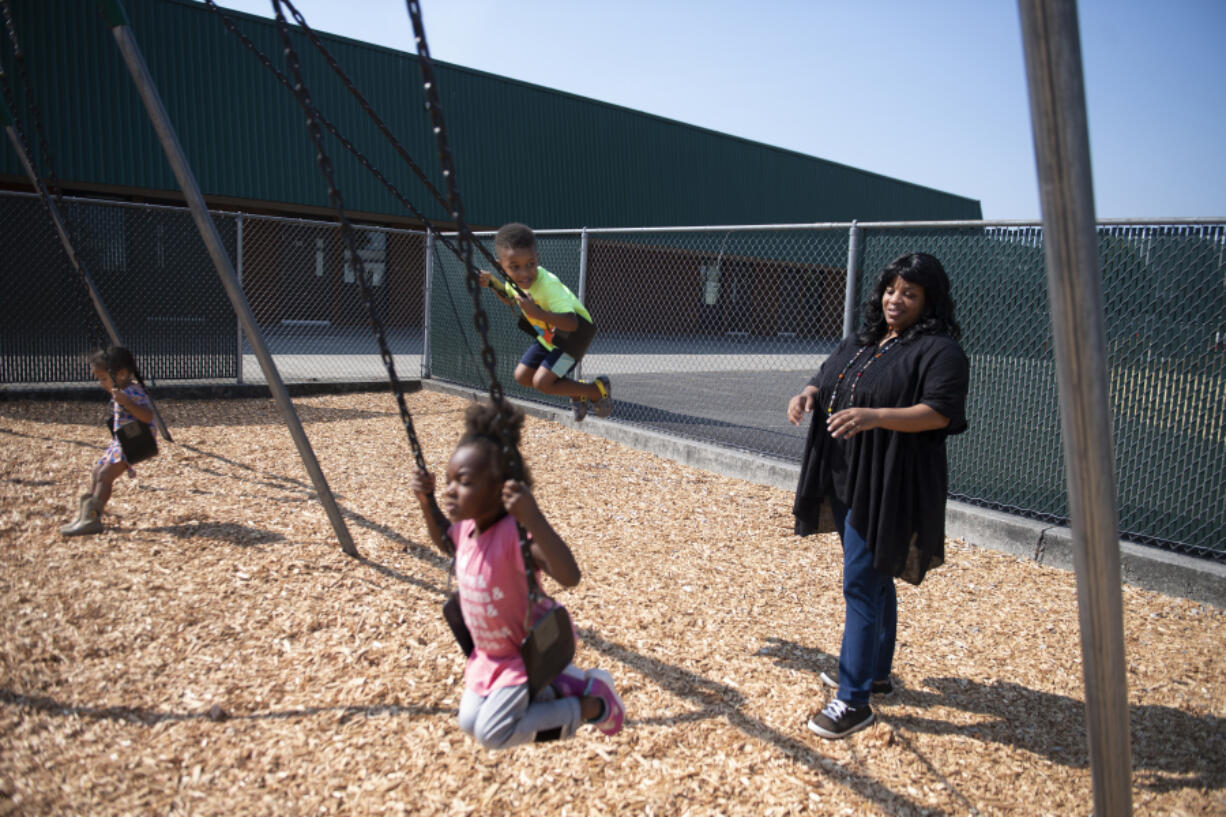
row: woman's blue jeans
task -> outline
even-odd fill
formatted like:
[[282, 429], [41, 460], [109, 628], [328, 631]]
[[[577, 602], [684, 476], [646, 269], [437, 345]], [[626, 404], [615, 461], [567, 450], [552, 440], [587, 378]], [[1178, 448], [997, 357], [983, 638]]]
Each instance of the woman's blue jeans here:
[[835, 523], [841, 538], [844, 556], [843, 573], [843, 591], [845, 602], [845, 622], [839, 662], [839, 699], [856, 706], [869, 702], [872, 681], [890, 678], [896, 641], [897, 623], [897, 599], [893, 577], [873, 569], [873, 558], [865, 540], [850, 524], [848, 509], [831, 495], [830, 500]]

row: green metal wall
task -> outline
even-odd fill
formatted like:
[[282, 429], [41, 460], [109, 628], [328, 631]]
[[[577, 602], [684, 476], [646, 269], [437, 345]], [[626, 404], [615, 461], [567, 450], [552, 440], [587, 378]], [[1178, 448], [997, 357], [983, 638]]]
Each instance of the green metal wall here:
[[[439, 65], [439, 84], [469, 222], [492, 226], [518, 219], [538, 227], [627, 226], [981, 218], [979, 202], [627, 109], [455, 66]], [[298, 207], [327, 207], [327, 197], [295, 101], [202, 3], [185, 0], [124, 0], [133, 29], [205, 194], [291, 211]], [[174, 180], [108, 29], [90, 0], [11, 0], [59, 173], [69, 184], [152, 191], [175, 191]], [[328, 35], [327, 46], [421, 166], [440, 184], [415, 56]], [[316, 105], [429, 217], [443, 214], [302, 36], [295, 40]], [[328, 136], [346, 206], [352, 211], [399, 216], [410, 214]], [[238, 25], [282, 71], [287, 71], [273, 22], [231, 11]], [[388, 0], [389, 25], [402, 26], [408, 48], [412, 34], [403, 6]], [[0, 152], [0, 174], [16, 181], [22, 171], [11, 149]], [[512, 131], [497, 113], [518, 109]], [[8, 47], [2, 56], [11, 83], [16, 80]]]

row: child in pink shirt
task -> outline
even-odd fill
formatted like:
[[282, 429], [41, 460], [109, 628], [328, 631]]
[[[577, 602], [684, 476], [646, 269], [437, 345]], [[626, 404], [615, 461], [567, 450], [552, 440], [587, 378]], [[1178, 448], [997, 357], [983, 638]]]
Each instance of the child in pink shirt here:
[[[596, 669], [584, 673], [572, 664], [533, 700], [519, 648], [525, 637], [528, 589], [517, 524], [527, 530], [534, 566], [568, 588], [579, 584], [580, 571], [569, 548], [548, 522], [530, 491], [531, 479], [525, 466], [523, 481], [510, 480], [502, 442], [496, 431], [499, 411], [490, 403], [471, 405], [466, 415], [466, 430], [448, 464], [442, 506], [452, 524], [445, 531], [436, 514], [434, 477], [423, 469], [415, 472], [412, 483], [436, 546], [446, 550], [445, 535], [454, 545], [462, 615], [475, 644], [466, 666], [459, 716], [460, 727], [489, 749], [507, 748], [532, 741], [572, 736], [583, 723], [591, 723], [608, 736], [620, 731], [625, 713], [608, 671]], [[502, 419], [511, 442], [517, 446], [524, 417], [521, 411], [509, 407]], [[544, 599], [533, 612], [534, 621], [553, 603]]]

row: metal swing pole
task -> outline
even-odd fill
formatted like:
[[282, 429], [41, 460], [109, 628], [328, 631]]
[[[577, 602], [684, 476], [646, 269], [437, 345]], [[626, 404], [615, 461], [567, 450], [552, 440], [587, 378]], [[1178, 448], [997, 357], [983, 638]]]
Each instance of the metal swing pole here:
[[198, 185], [128, 22], [121, 0], [97, 0], [110, 27], [151, 119], [167, 157], [223, 285], [264, 374], [271, 393], [291, 434], [295, 445], [344, 552], [351, 556], [359, 556], [354, 543], [290, 399], [287, 391], [239, 284], [231, 261], [204, 201]]
[[[84, 281], [90, 299], [107, 335], [115, 346], [125, 346], [92, 277], [77, 256], [65, 222], [54, 199], [46, 188], [23, 144], [15, 126], [15, 118], [4, 101], [0, 99], [0, 120], [26, 172], [48, 211], [70, 263]], [[151, 395], [147, 394], [154, 421], [162, 438], [170, 443], [174, 441]]]
[[1104, 323], [1077, 9], [1073, 0], [1019, 0], [1044, 230], [1044, 238], [1075, 560], [1087, 715], [1087, 737], [1091, 766], [1095, 816], [1108, 817], [1131, 814], [1130, 738], [1123, 637], [1121, 575]]

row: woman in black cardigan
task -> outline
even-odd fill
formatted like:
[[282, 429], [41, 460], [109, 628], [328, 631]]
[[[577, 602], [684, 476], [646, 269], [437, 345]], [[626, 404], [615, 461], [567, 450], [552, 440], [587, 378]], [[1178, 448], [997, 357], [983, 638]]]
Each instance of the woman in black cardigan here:
[[810, 729], [824, 738], [840, 738], [871, 724], [875, 717], [869, 704], [870, 694], [890, 694], [897, 616], [895, 576], [918, 585], [927, 571], [943, 562], [947, 473], [945, 437], [966, 430], [965, 404], [969, 375], [969, 363], [961, 348], [948, 277], [938, 259], [923, 252], [900, 256], [883, 270], [864, 308], [864, 323], [858, 335], [844, 339], [801, 393], [789, 400], [787, 418], [798, 426], [806, 412], [819, 412], [809, 429], [794, 507], [797, 535], [837, 531], [843, 544], [845, 619], [837, 682], [823, 674], [823, 681], [838, 687], [837, 696], [807, 721]]

